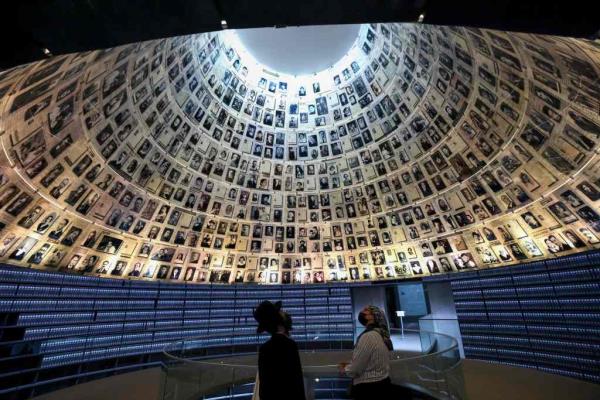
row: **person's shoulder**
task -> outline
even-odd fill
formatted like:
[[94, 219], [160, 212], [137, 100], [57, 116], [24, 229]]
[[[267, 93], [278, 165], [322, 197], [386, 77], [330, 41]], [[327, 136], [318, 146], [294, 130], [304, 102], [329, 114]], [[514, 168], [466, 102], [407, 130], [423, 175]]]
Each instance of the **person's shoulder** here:
[[286, 343], [295, 342], [289, 336], [282, 334], [276, 334], [274, 335], [273, 336], [273, 340], [275, 340], [279, 342]]
[[286, 336], [286, 340], [287, 340], [289, 346], [294, 348], [295, 350], [298, 347], [296, 341], [291, 338]]
[[376, 339], [380, 336], [378, 332], [374, 330], [364, 332], [361, 336], [361, 341], [364, 340], [366, 340], [370, 341]]
[[279, 334], [275, 335], [274, 335], [272, 340], [276, 342], [279, 346], [283, 346], [293, 348], [297, 348], [297, 345], [295, 341], [291, 338], [285, 335]]
[[259, 351], [265, 351], [270, 349], [274, 346], [273, 339], [274, 338], [269, 338], [268, 340], [263, 343], [259, 346]]
[[380, 334], [374, 329], [372, 330], [366, 331], [363, 335], [363, 336], [370, 337], [375, 337]]

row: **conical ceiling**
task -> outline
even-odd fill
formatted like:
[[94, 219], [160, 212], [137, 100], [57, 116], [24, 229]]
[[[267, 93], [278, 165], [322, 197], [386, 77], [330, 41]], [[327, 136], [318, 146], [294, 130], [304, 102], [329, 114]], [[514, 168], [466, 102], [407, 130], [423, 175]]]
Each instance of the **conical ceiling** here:
[[0, 138], [3, 147], [0, 164], [0, 260], [11, 265], [117, 277], [205, 282], [316, 283], [325, 281], [393, 279], [498, 266], [563, 255], [598, 247], [600, 184], [597, 150], [600, 133], [599, 51], [595, 43], [574, 39], [473, 29], [404, 24], [362, 25], [352, 47], [336, 64], [313, 75], [297, 77], [260, 66], [232, 32], [228, 31], [167, 39], [53, 58], [0, 73]]

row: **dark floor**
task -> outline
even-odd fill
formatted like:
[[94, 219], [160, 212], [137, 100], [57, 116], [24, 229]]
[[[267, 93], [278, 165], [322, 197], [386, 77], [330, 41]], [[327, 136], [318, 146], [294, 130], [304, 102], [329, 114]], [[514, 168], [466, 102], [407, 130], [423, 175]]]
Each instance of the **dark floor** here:
[[[584, 382], [561, 376], [548, 374], [539, 371], [464, 359], [463, 367], [467, 396], [469, 400], [584, 400], [600, 400], [600, 385]], [[157, 368], [153, 368], [91, 382], [34, 398], [39, 400], [160, 400], [159, 391], [161, 376], [161, 371]]]

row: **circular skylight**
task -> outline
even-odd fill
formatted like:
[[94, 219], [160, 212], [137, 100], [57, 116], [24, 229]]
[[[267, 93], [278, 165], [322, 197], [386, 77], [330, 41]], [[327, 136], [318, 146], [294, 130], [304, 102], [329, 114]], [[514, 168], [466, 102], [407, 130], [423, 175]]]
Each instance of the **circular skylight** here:
[[293, 75], [308, 75], [322, 71], [332, 66], [342, 58], [356, 41], [361, 25], [329, 25], [325, 26], [290, 27], [282, 28], [267, 28], [235, 30], [242, 44], [246, 49], [258, 62], [271, 71]]

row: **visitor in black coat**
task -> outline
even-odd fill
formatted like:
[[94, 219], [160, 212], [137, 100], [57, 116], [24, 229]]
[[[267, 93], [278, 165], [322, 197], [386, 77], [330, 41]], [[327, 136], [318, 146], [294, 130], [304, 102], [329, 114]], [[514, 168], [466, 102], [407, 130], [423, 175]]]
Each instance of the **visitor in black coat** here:
[[254, 317], [258, 323], [257, 333], [265, 332], [271, 333], [271, 338], [260, 346], [258, 359], [259, 393], [260, 400], [305, 400], [304, 384], [301, 364], [297, 344], [288, 336], [292, 324], [291, 317], [286, 313], [281, 311], [281, 302], [273, 303], [264, 300], [254, 312]]

